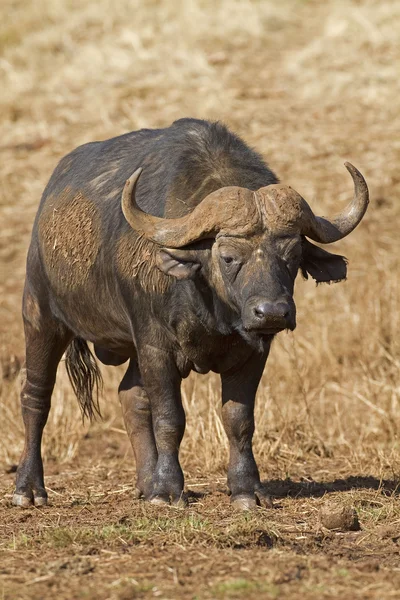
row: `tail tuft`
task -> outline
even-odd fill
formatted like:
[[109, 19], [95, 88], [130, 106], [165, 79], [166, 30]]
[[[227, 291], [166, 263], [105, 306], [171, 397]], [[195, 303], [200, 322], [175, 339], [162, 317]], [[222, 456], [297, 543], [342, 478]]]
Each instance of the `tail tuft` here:
[[87, 416], [91, 421], [97, 416], [101, 417], [101, 413], [99, 403], [99, 393], [103, 386], [102, 376], [96, 361], [88, 346], [87, 342], [81, 338], [75, 337], [66, 351], [66, 370], [72, 386], [79, 403], [82, 413], [83, 421]]

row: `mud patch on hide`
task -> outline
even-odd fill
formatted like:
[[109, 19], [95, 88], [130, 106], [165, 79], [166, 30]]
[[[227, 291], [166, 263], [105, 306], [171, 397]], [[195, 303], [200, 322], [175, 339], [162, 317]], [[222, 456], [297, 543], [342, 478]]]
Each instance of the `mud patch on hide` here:
[[166, 275], [160, 271], [156, 265], [156, 255], [158, 248], [154, 243], [139, 235], [132, 231], [122, 236], [118, 242], [116, 254], [117, 268], [120, 274], [127, 279], [136, 279], [143, 289], [147, 292], [163, 293], [173, 284], [173, 278]]
[[25, 319], [35, 330], [39, 330], [40, 324], [40, 309], [39, 304], [36, 298], [28, 291], [24, 293], [23, 304], [23, 314]]
[[39, 225], [42, 250], [48, 275], [53, 284], [62, 291], [74, 289], [83, 285], [86, 281], [99, 250], [101, 242], [99, 217], [95, 205], [80, 192], [75, 194], [67, 187], [64, 192], [53, 199], [49, 198], [46, 206], [41, 216]]

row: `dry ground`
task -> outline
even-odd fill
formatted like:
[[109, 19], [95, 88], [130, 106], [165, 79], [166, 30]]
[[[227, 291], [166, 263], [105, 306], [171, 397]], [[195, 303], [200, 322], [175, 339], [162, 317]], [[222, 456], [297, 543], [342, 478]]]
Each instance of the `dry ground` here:
[[[400, 152], [400, 4], [395, 0], [342, 1], [159, 0], [95, 0], [2, 0], [0, 27], [0, 337], [0, 598], [118, 599], [143, 598], [363, 598], [400, 598], [400, 501], [397, 488], [400, 474], [399, 282]], [[226, 442], [219, 415], [217, 377], [190, 377], [183, 389], [188, 422], [181, 458], [193, 496], [188, 511], [151, 507], [132, 499], [134, 468], [115, 393], [122, 370], [104, 369], [106, 385], [103, 401], [104, 422], [82, 427], [73, 395], [61, 365], [45, 442], [46, 469], [51, 508], [20, 511], [9, 506], [14, 477], [12, 471], [22, 448], [22, 428], [18, 405], [19, 371], [24, 357], [20, 302], [30, 230], [41, 192], [59, 158], [78, 144], [142, 127], [164, 126], [183, 115], [223, 120], [262, 152], [282, 180], [296, 188], [320, 214], [335, 212], [351, 195], [351, 184], [342, 162], [350, 159], [366, 176], [373, 200], [364, 223], [335, 249], [350, 259], [347, 283], [316, 288], [311, 282], [297, 282], [298, 327], [294, 334], [278, 336], [259, 391], [255, 450], [263, 475], [276, 498], [275, 508], [247, 515], [233, 513], [224, 492]], [[328, 501], [357, 508], [361, 530], [343, 533], [329, 531], [320, 524], [319, 512]]]

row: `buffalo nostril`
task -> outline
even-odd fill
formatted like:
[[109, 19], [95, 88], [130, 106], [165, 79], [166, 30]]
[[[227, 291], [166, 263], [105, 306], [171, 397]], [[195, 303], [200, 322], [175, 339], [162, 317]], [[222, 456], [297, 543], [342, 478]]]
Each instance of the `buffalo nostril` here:
[[254, 313], [256, 318], [259, 319], [264, 319], [268, 314], [270, 312], [269, 309], [270, 308], [268, 304], [261, 304], [255, 307], [254, 308]]
[[282, 302], [274, 303], [264, 302], [257, 305], [253, 308], [253, 312], [254, 316], [258, 321], [267, 322], [287, 321], [290, 319], [291, 311], [289, 304]]
[[288, 319], [290, 315], [290, 308], [288, 304], [284, 303], [278, 303], [276, 307], [276, 312], [278, 316], [280, 316], [285, 319]]

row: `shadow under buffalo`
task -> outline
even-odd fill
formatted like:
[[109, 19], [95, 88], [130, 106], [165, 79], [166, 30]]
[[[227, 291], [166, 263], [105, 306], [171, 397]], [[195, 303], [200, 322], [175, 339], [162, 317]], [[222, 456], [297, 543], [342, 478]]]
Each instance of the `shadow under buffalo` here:
[[378, 490], [385, 496], [400, 495], [400, 481], [392, 480], [384, 480], [378, 479], [372, 476], [350, 476], [344, 479], [337, 479], [331, 482], [326, 482], [322, 483], [311, 480], [293, 481], [289, 478], [282, 480], [278, 479], [274, 480], [266, 480], [262, 482], [268, 492], [271, 496], [276, 498], [291, 497], [320, 497], [328, 493], [349, 491], [359, 489], [365, 489]]

